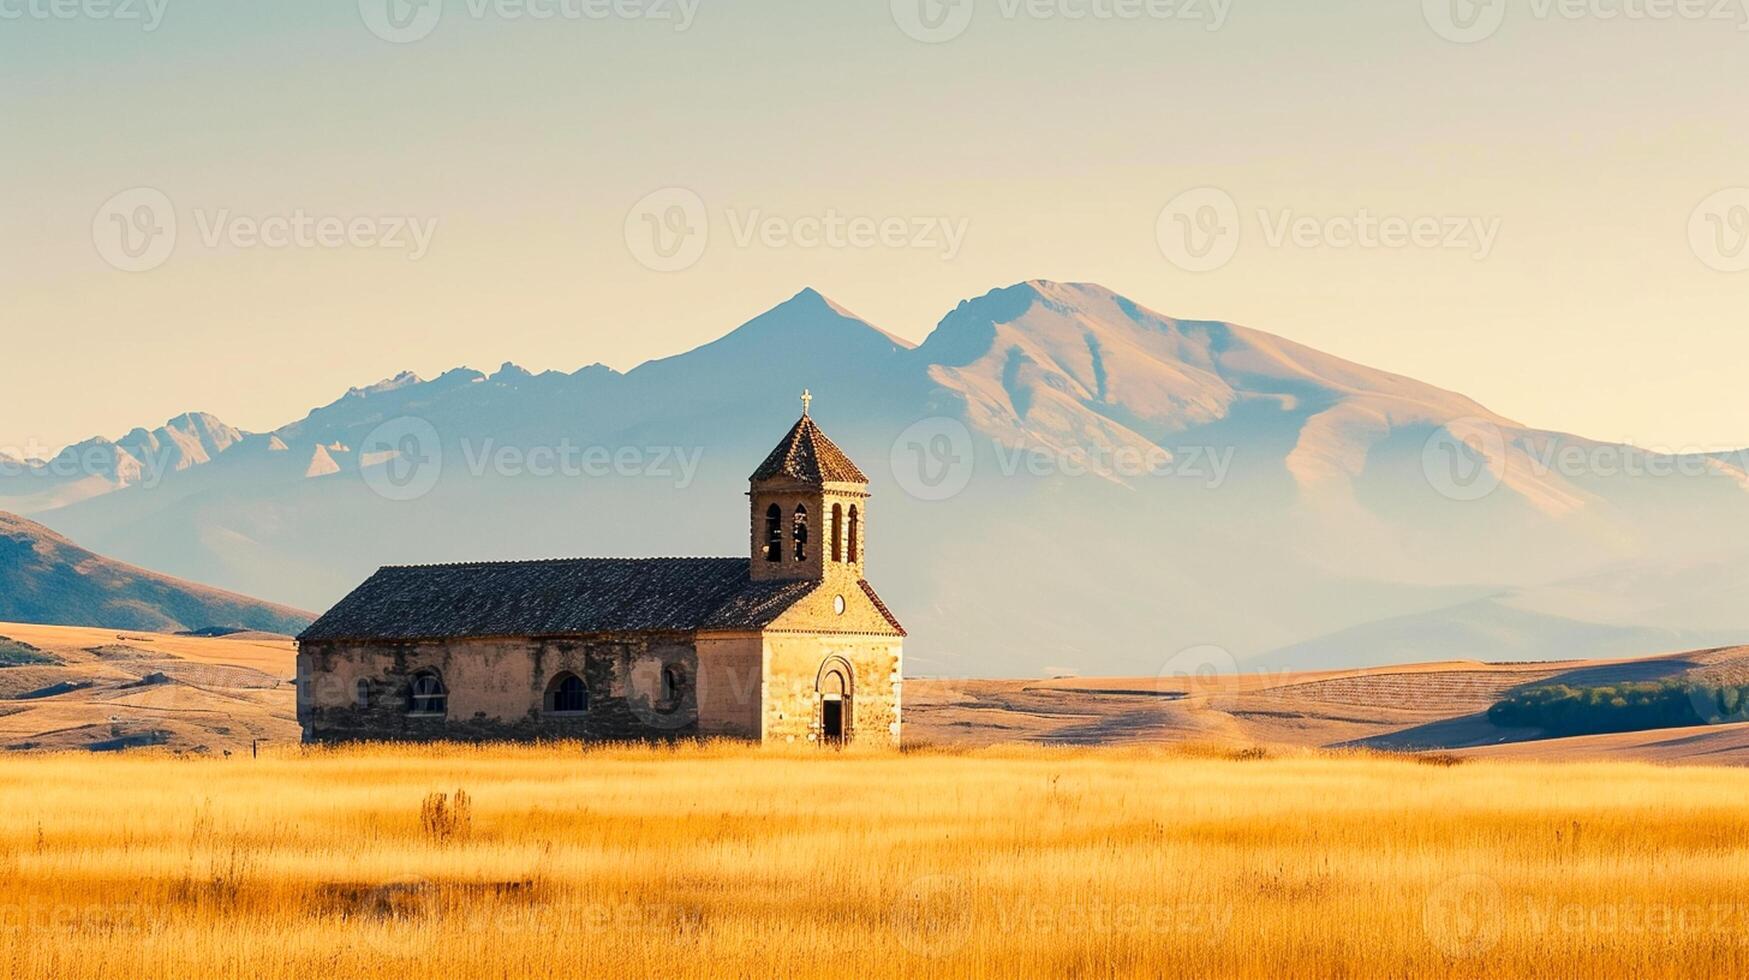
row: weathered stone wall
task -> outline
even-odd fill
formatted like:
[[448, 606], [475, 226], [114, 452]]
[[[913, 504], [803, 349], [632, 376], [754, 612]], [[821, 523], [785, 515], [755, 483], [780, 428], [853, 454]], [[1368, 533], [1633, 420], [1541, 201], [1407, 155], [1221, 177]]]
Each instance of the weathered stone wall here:
[[[527, 740], [573, 738], [593, 740], [650, 740], [700, 735], [699, 647], [693, 635], [628, 633], [539, 640], [463, 640], [404, 643], [310, 643], [301, 645], [299, 656], [299, 715], [307, 741], [390, 740]], [[408, 687], [415, 675], [426, 669], [437, 671], [449, 693], [444, 717], [416, 717], [408, 713]], [[584, 679], [589, 693], [589, 711], [576, 716], [547, 712], [549, 685], [565, 671]], [[678, 670], [681, 681], [677, 698], [664, 699], [663, 668]], [[737, 719], [716, 712], [712, 721], [730, 735]], [[357, 702], [357, 682], [362, 679], [370, 686], [366, 704]]]
[[733, 634], [700, 634], [696, 640], [699, 668], [698, 695], [698, 732], [704, 736], [758, 739], [762, 737], [762, 696], [764, 644], [759, 632]]
[[900, 734], [902, 670], [902, 639], [896, 636], [871, 636], [825, 633], [768, 633], [765, 638], [765, 739], [770, 742], [798, 743], [820, 740], [822, 729], [822, 697], [818, 686], [823, 667], [836, 657], [849, 664], [852, 672], [848, 735], [852, 741], [867, 744], [899, 744]]

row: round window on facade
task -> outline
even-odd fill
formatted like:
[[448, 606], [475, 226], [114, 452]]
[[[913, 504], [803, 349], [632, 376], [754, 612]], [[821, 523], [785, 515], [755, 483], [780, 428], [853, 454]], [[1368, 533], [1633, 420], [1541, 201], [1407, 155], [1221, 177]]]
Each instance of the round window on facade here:
[[844, 596], [839, 595], [835, 597], [833, 605], [835, 614], [842, 616], [845, 613], [847, 606]]

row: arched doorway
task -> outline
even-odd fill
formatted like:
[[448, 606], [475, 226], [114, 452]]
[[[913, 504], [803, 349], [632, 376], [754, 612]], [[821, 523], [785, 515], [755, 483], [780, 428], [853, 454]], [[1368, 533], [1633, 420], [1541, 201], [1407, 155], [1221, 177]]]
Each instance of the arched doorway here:
[[819, 730], [822, 743], [832, 745], [843, 745], [849, 741], [853, 728], [853, 674], [848, 663], [839, 657], [831, 657], [822, 665], [817, 680], [817, 690], [820, 700]]

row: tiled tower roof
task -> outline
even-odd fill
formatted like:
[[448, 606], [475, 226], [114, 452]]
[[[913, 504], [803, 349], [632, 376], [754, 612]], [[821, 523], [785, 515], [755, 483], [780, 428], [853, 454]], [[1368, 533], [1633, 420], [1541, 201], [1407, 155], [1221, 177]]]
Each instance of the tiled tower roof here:
[[868, 478], [820, 429], [805, 413], [786, 436], [774, 449], [750, 478], [753, 483], [782, 477], [817, 486], [829, 482], [867, 484]]

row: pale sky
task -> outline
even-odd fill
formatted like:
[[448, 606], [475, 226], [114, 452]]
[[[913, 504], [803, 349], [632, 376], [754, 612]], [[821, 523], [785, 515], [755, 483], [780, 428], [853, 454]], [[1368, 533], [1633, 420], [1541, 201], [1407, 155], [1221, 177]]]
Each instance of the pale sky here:
[[[380, 1], [0, 0], [0, 322], [8, 371], [0, 406], [0, 449], [42, 450], [203, 409], [247, 430], [274, 428], [353, 387], [410, 369], [429, 377], [456, 365], [567, 370], [598, 361], [623, 369], [709, 341], [809, 284], [888, 331], [918, 340], [961, 299], [1028, 278], [1097, 281], [1171, 316], [1232, 320], [1461, 392], [1528, 424], [1667, 449], [1749, 446], [1742, 380], [1748, 353], [1749, 138], [1749, 16], [1731, 0], [1726, 19], [1648, 19], [1644, 0], [1507, 0], [1497, 30], [1472, 44], [1442, 38], [1440, 0], [1152, 0], [1086, 0], [988, 0], [931, 11], [938, 0], [618, 0], [639, 17], [568, 15], [613, 8], [602, 0], [448, 0], [438, 21], [383, 19]], [[1163, 207], [1202, 187], [1220, 188], [1238, 212], [1238, 251], [1214, 271], [1189, 272], [1157, 233]], [[1341, 247], [1346, 226], [1277, 239], [1282, 221], [1362, 214], [1457, 226], [1455, 246]], [[711, 229], [702, 255], [654, 256], [639, 202], [669, 187], [698, 195]], [[806, 218], [832, 214], [923, 226], [929, 243], [815, 244]], [[274, 249], [254, 241], [252, 223], [299, 215], [327, 220], [329, 241]], [[177, 222], [172, 252], [115, 251], [128, 221], [149, 218], [162, 199]], [[781, 219], [779, 234], [737, 239], [753, 217]], [[924, 44], [900, 24], [938, 24], [952, 39]], [[366, 25], [423, 33], [409, 44], [385, 41]]]

